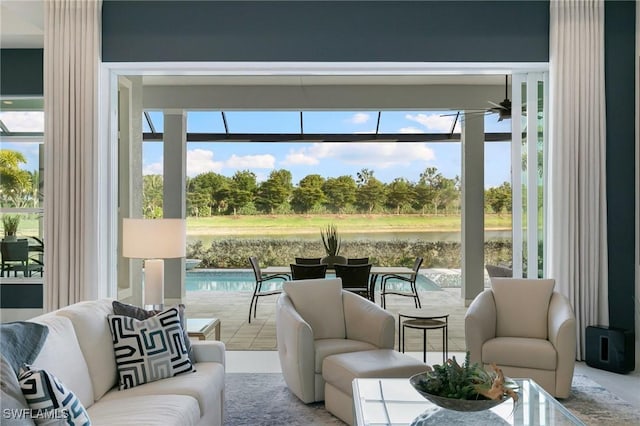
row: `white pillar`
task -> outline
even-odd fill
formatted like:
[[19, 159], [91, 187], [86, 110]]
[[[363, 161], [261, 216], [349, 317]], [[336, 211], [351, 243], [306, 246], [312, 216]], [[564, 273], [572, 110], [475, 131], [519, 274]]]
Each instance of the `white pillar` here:
[[[186, 218], [186, 190], [185, 186], [186, 176], [186, 111], [180, 110], [164, 110], [163, 191], [163, 217], [168, 218]], [[165, 304], [169, 305], [181, 302], [185, 294], [184, 283], [185, 273], [184, 258], [178, 259], [165, 259]]]
[[462, 240], [461, 248], [462, 254], [462, 296], [466, 306], [484, 289], [484, 116], [476, 114], [465, 114], [462, 123], [461, 145], [462, 149]]

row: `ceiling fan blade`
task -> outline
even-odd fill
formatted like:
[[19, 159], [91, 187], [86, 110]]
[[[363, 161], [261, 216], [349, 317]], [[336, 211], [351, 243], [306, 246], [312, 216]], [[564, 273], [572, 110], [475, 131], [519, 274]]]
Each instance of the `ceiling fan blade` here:
[[490, 101], [487, 102], [492, 105], [494, 108], [503, 109], [507, 109], [504, 106], [494, 102]]

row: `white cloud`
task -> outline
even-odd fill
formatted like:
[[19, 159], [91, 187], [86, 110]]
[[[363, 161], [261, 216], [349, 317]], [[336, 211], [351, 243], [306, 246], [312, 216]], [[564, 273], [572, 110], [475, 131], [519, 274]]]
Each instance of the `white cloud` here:
[[44, 132], [44, 112], [40, 111], [7, 111], [0, 113], [0, 118], [9, 130], [13, 132]]
[[[405, 117], [408, 120], [416, 122], [424, 126], [428, 131], [433, 132], [449, 132], [453, 123], [455, 116], [443, 116], [439, 114], [425, 114], [421, 113], [416, 115], [410, 114], [406, 114]], [[457, 125], [459, 132], [459, 124], [455, 124]]]
[[293, 151], [286, 155], [285, 159], [281, 164], [288, 165], [315, 165], [319, 163], [318, 158], [306, 154], [305, 152], [306, 150], [304, 148], [299, 151], [295, 152]]
[[223, 167], [223, 163], [214, 161], [214, 155], [213, 151], [201, 149], [196, 149], [192, 150], [188, 150], [186, 154], [187, 156], [187, 163], [186, 167], [187, 171], [187, 175], [192, 177], [204, 173], [213, 172], [220, 173]]
[[238, 156], [234, 154], [225, 162], [225, 166], [236, 169], [273, 169], [275, 166], [275, 162], [276, 160], [274, 156], [269, 154], [256, 155]]
[[393, 166], [405, 166], [414, 161], [430, 161], [436, 158], [432, 149], [424, 143], [373, 142], [369, 143], [316, 143], [306, 150], [305, 154], [318, 159], [329, 158], [349, 164], [361, 165], [370, 168], [387, 168]]
[[364, 113], [355, 113], [349, 120], [348, 118], [348, 122], [354, 124], [362, 124], [368, 122], [371, 117], [370, 114]]
[[425, 131], [416, 127], [408, 126], [410, 127], [403, 127], [399, 129], [399, 133], [413, 134], [416, 133], [425, 133]]
[[163, 173], [163, 164], [160, 160], [160, 162], [157, 162], [145, 165], [143, 168], [143, 175], [159, 174], [162, 175]]

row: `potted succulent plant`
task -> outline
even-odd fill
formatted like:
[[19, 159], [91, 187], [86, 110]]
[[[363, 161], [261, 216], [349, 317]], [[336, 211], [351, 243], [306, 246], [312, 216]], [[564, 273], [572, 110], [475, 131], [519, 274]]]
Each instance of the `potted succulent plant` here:
[[330, 224], [321, 230], [321, 236], [326, 255], [320, 262], [327, 264], [330, 267], [337, 263], [342, 264], [346, 264], [346, 258], [339, 255], [341, 244], [341, 240], [335, 225]]
[[492, 371], [488, 371], [478, 364], [470, 364], [469, 359], [470, 355], [467, 351], [464, 363], [460, 366], [454, 357], [443, 364], [429, 367], [426, 372], [414, 375], [410, 379], [411, 385], [424, 397], [438, 406], [457, 411], [478, 411], [488, 409], [503, 402], [508, 398], [512, 398], [514, 402], [518, 402], [517, 383], [505, 377], [501, 369], [492, 364]]
[[20, 220], [20, 216], [16, 215], [3, 215], [2, 219], [4, 232], [4, 241], [16, 241], [16, 234], [19, 224]]

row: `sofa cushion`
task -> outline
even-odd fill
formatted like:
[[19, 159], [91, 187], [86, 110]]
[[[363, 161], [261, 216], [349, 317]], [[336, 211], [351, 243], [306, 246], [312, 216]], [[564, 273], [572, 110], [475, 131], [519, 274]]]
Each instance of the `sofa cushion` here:
[[[312, 280], [305, 280], [287, 281], [283, 283], [283, 291], [289, 296], [296, 310], [300, 315], [312, 328], [314, 339], [344, 339], [346, 335], [342, 297], [342, 285], [340, 279], [314, 279]], [[309, 297], [310, 293], [314, 297]]]
[[492, 278], [491, 284], [496, 306], [497, 319], [496, 324], [496, 337], [521, 337], [546, 339], [548, 334], [547, 320], [549, 303], [555, 283], [554, 279], [528, 279]]
[[482, 347], [482, 357], [483, 363], [488, 364], [494, 363], [500, 366], [521, 367], [555, 371], [557, 367], [557, 353], [553, 346], [548, 340], [541, 339], [506, 337], [489, 339]]
[[113, 389], [104, 396], [101, 401], [123, 400], [127, 400], [131, 398], [146, 395], [187, 395], [194, 398], [198, 401], [200, 412], [205, 412], [208, 407], [215, 407], [221, 393], [224, 389], [224, 381], [225, 373], [224, 368], [221, 364], [212, 362], [196, 363], [196, 371], [192, 374], [185, 374], [145, 384], [128, 389], [122, 390]]
[[129, 426], [133, 425], [156, 426], [191, 426], [199, 423], [201, 416], [196, 398], [185, 395], [143, 395], [109, 400], [103, 398], [87, 410], [92, 421], [92, 426]]
[[117, 374], [111, 333], [106, 317], [112, 313], [111, 305], [112, 299], [103, 300], [80, 302], [56, 311], [57, 315], [64, 316], [70, 319], [72, 323], [89, 370], [93, 386], [94, 399], [98, 400], [117, 383]]
[[8, 418], [4, 417], [5, 410], [19, 410], [17, 412], [29, 408], [21, 389], [16, 375], [10, 363], [6, 360], [4, 356], [0, 356], [0, 388], [1, 392], [0, 399], [0, 411], [3, 415], [1, 423], [8, 426], [34, 426], [34, 421], [26, 416], [17, 416], [14, 418]]
[[108, 315], [109, 324], [113, 338], [113, 346], [119, 378], [119, 386], [121, 390], [180, 374], [193, 372], [193, 367], [186, 350], [177, 308], [170, 308], [142, 322], [130, 317], [115, 315]]
[[90, 426], [91, 422], [85, 408], [77, 397], [71, 390], [67, 388], [52, 374], [44, 370], [37, 370], [25, 365], [20, 371], [18, 378], [23, 394], [32, 412], [43, 413], [43, 417], [36, 417], [36, 423], [40, 425], [45, 424], [58, 424], [63, 418], [68, 426]]
[[[113, 314], [128, 316], [140, 320], [144, 320], [153, 316], [161, 312], [156, 310], [146, 310], [139, 307], [114, 300], [112, 303]], [[187, 330], [185, 310], [186, 308], [184, 304], [177, 305], [179, 314], [181, 329], [182, 327], [183, 336], [189, 358], [193, 364], [195, 361], [192, 352], [191, 345]]]
[[76, 394], [84, 406], [88, 408], [94, 403], [93, 387], [87, 364], [78, 342], [72, 322], [68, 318], [57, 315], [55, 311], [35, 318], [30, 321], [48, 326], [49, 332], [47, 338], [40, 352], [32, 364], [33, 367], [47, 371], [53, 374], [63, 383]]

